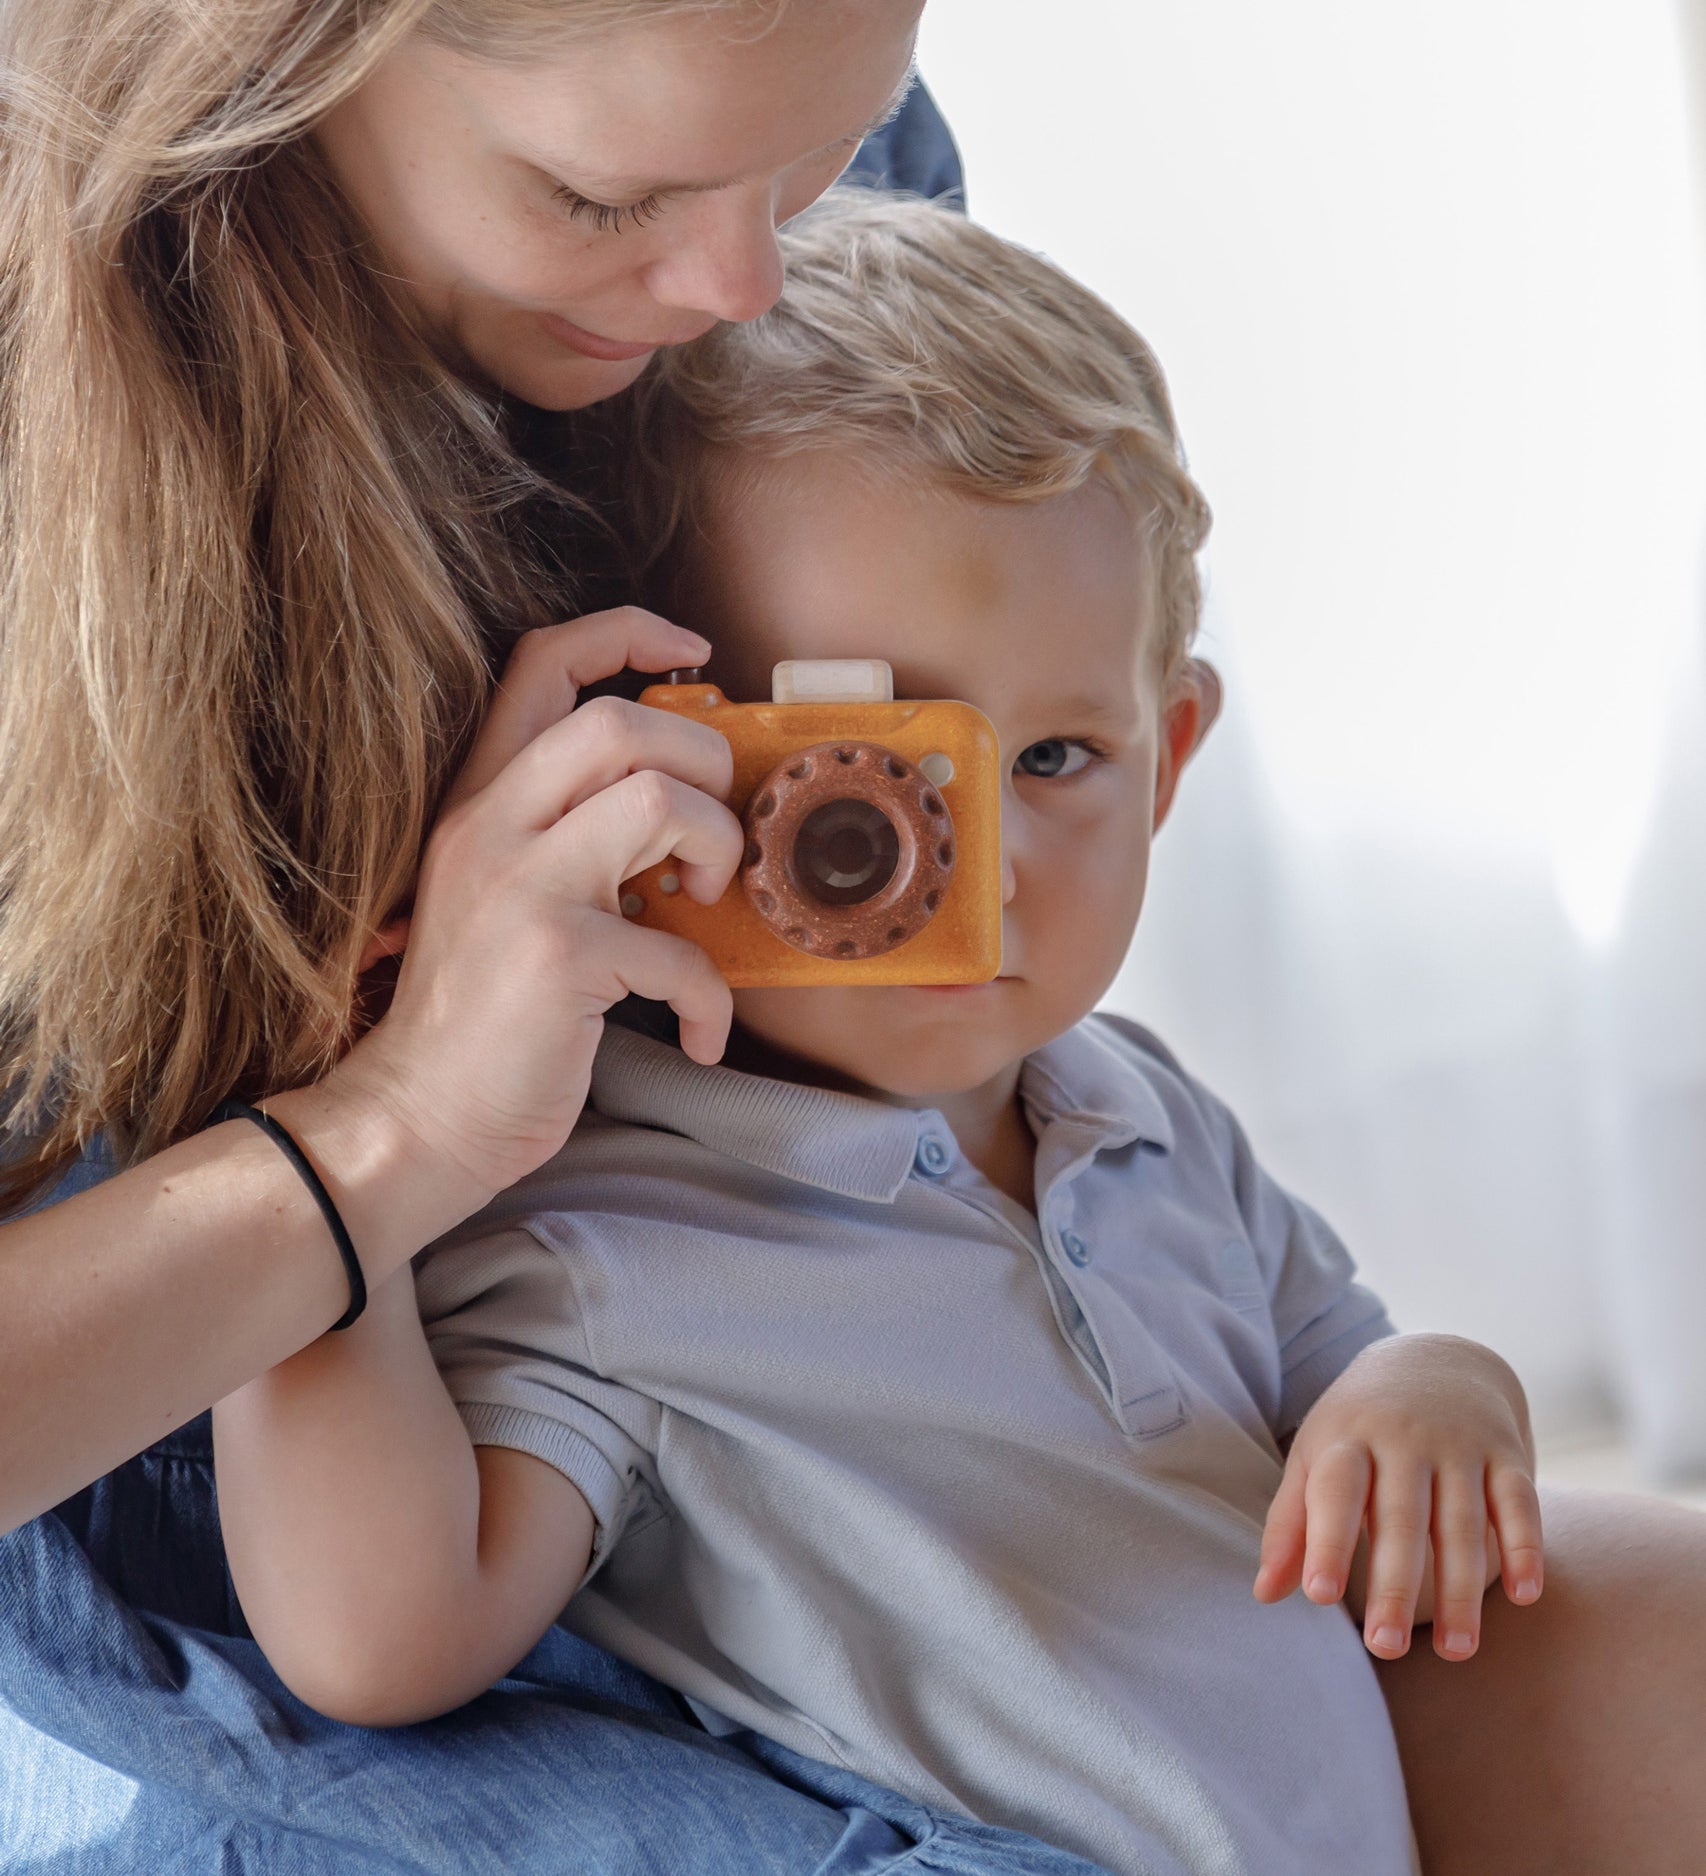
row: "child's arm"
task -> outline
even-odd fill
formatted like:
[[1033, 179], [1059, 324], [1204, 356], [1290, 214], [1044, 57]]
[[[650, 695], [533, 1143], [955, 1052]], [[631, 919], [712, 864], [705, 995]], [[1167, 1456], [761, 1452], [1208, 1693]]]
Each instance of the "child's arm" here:
[[[1500, 1573], [1511, 1602], [1531, 1603], [1541, 1594], [1543, 1575], [1541, 1526], [1526, 1401], [1515, 1374], [1493, 1351], [1453, 1336], [1415, 1335], [1389, 1338], [1365, 1348], [1321, 1396], [1298, 1428], [1266, 1525], [1255, 1592], [1260, 1601], [1278, 1601], [1301, 1585], [1312, 1601], [1331, 1604], [1346, 1594], [1364, 1528], [1369, 1538], [1364, 1634], [1371, 1652], [1393, 1659], [1407, 1651], [1413, 1622], [1433, 1620], [1436, 1652], [1449, 1659], [1466, 1659], [1478, 1645], [1483, 1594]], [[1431, 1542], [1433, 1573], [1432, 1608], [1423, 1600]]]
[[401, 1724], [450, 1710], [486, 1688], [519, 1661], [564, 1607], [585, 1572], [593, 1543], [594, 1519], [583, 1495], [555, 1469], [523, 1452], [473, 1445], [429, 1355], [408, 1266], [375, 1292], [365, 1316], [349, 1330], [326, 1336], [215, 1406], [214, 1423], [220, 1513], [233, 1577], [246, 1617], [275, 1670], [299, 1697], [333, 1717], [360, 1724]]

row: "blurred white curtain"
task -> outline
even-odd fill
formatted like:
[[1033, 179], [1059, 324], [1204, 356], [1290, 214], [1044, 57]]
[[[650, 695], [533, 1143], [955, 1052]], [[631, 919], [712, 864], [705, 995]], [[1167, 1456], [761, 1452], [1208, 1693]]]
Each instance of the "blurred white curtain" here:
[[1218, 512], [1205, 647], [1226, 672], [1231, 705], [1161, 844], [1145, 926], [1111, 1002], [1151, 1022], [1238, 1106], [1271, 1165], [1335, 1219], [1404, 1323], [1483, 1336], [1518, 1363], [1543, 1422], [1557, 1430], [1619, 1410], [1653, 1471], [1706, 1469], [1706, 682], [1702, 571], [1706, 532], [1706, 260], [1689, 138], [1685, 21], [1676, 0], [1441, 0], [1427, 8], [1371, 8], [1355, 0], [1059, 0], [1045, 22], [1023, 0], [930, 0], [922, 60], [966, 153], [974, 214], [1057, 258], [1108, 296], [1152, 339], [1169, 370], [1193, 463]]

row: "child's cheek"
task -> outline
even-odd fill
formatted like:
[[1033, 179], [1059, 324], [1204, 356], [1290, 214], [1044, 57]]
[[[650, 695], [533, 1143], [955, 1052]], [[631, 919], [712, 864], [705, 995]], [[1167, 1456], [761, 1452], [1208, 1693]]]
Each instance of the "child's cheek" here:
[[1018, 891], [1008, 916], [1017, 922], [1026, 950], [1055, 983], [1093, 1004], [1117, 972], [1135, 930], [1148, 876], [1151, 797], [1122, 785], [1125, 779], [1111, 774], [1096, 781], [1113, 785], [1085, 791], [1085, 799], [1062, 805], [1050, 825], [1037, 827], [1027, 865], [1017, 871]]

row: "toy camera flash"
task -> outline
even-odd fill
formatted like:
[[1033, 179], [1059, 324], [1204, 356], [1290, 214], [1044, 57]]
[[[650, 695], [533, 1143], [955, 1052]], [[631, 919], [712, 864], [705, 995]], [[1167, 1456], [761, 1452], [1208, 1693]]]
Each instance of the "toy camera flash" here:
[[646, 688], [641, 703], [706, 721], [726, 736], [734, 754], [734, 780], [728, 803], [744, 824], [746, 848], [738, 877], [715, 905], [702, 907], [683, 894], [672, 862], [652, 868], [623, 883], [621, 909], [633, 922], [685, 936], [705, 949], [732, 986], [977, 983], [994, 978], [1001, 964], [999, 749], [993, 728], [976, 708], [956, 701], [894, 701], [891, 667], [876, 660], [809, 660], [776, 665], [770, 704], [731, 704], [716, 685], [675, 681]]

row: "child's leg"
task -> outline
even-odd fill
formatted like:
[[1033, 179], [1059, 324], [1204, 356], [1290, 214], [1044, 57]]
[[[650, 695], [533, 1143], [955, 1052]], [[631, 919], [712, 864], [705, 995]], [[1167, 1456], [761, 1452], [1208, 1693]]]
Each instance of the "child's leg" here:
[[1466, 1664], [1446, 1664], [1420, 1644], [1403, 1660], [1380, 1669], [1403, 1756], [1426, 1876], [1605, 1876], [1698, 1876], [1706, 1837], [1706, 1516], [1650, 1499], [1582, 1493], [1544, 1494], [1548, 1579], [1540, 1604], [1517, 1611], [1491, 1592], [1481, 1653]]

